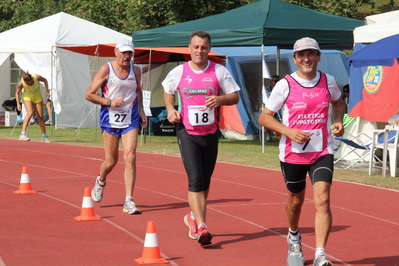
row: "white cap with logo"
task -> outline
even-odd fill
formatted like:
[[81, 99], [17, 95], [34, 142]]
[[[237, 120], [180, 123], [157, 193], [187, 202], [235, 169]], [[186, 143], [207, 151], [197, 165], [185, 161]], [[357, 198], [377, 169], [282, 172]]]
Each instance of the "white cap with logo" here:
[[319, 51], [320, 49], [318, 44], [316, 40], [313, 39], [308, 37], [304, 37], [304, 38], [297, 40], [294, 45], [293, 50], [294, 53], [300, 51], [310, 49], [317, 50]]
[[120, 41], [116, 44], [115, 48], [118, 48], [120, 52], [123, 52], [130, 51], [134, 52], [134, 47], [132, 41], [127, 39], [124, 39]]

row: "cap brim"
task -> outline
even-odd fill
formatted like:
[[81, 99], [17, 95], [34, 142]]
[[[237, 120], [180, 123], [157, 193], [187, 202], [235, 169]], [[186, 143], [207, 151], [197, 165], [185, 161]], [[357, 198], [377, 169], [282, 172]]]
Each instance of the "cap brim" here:
[[130, 51], [134, 52], [134, 49], [129, 47], [124, 47], [122, 48], [118, 48], [120, 52], [123, 52]]
[[319, 51], [320, 49], [316, 47], [312, 46], [303, 46], [305, 47], [301, 47], [293, 50], [295, 51], [293, 52], [296, 52], [310, 49], [311, 50], [315, 50]]

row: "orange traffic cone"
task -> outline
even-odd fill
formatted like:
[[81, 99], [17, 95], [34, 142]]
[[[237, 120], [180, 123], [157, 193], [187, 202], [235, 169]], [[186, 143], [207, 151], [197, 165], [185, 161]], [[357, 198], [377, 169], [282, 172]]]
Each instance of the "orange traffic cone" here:
[[23, 166], [20, 181], [20, 185], [19, 190], [13, 192], [16, 194], [36, 194], [37, 192], [33, 190], [32, 189], [30, 182], [30, 180], [27, 166]]
[[95, 221], [102, 220], [102, 219], [96, 216], [94, 212], [94, 207], [93, 202], [91, 197], [90, 188], [88, 187], [86, 187], [84, 193], [82, 205], [81, 214], [81, 215], [73, 218], [77, 220], [78, 221]]
[[160, 255], [160, 249], [158, 245], [157, 235], [156, 233], [155, 224], [153, 221], [149, 221], [147, 225], [147, 227], [142, 258], [136, 259], [134, 260], [139, 264], [165, 264], [170, 262], [164, 258], [163, 259]]

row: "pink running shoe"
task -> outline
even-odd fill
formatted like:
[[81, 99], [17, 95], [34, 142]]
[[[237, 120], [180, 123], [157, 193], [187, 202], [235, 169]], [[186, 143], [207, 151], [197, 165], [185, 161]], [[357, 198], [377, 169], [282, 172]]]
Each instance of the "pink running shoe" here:
[[212, 241], [212, 234], [209, 232], [207, 227], [203, 225], [198, 230], [198, 240], [197, 238], [198, 243], [202, 246], [204, 245], [208, 245], [212, 244], [211, 239]]
[[197, 233], [197, 224], [195, 220], [191, 218], [191, 211], [186, 215], [184, 217], [184, 223], [189, 227], [189, 231], [188, 234], [190, 238], [196, 240], [198, 236]]

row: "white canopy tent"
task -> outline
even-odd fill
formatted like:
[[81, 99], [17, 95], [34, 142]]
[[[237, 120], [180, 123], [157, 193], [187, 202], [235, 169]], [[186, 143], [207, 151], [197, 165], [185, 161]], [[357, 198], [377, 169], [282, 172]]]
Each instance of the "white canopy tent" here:
[[398, 34], [399, 30], [399, 10], [395, 10], [397, 11], [393, 11], [375, 15], [367, 16], [365, 20], [367, 25], [355, 28], [354, 33], [354, 43], [372, 43], [383, 38], [393, 35]]
[[22, 70], [45, 77], [48, 81], [56, 115], [56, 127], [96, 127], [96, 117], [95, 106], [84, 99], [85, 92], [91, 81], [92, 75], [98, 70], [99, 66], [110, 59], [99, 53], [90, 55], [74, 52], [60, 47], [84, 47], [115, 43], [122, 39], [131, 39], [131, 37], [110, 29], [62, 12], [9, 30], [0, 34], [0, 76], [3, 80], [0, 84], [0, 103], [10, 97], [10, 56], [14, 53], [14, 60]]

